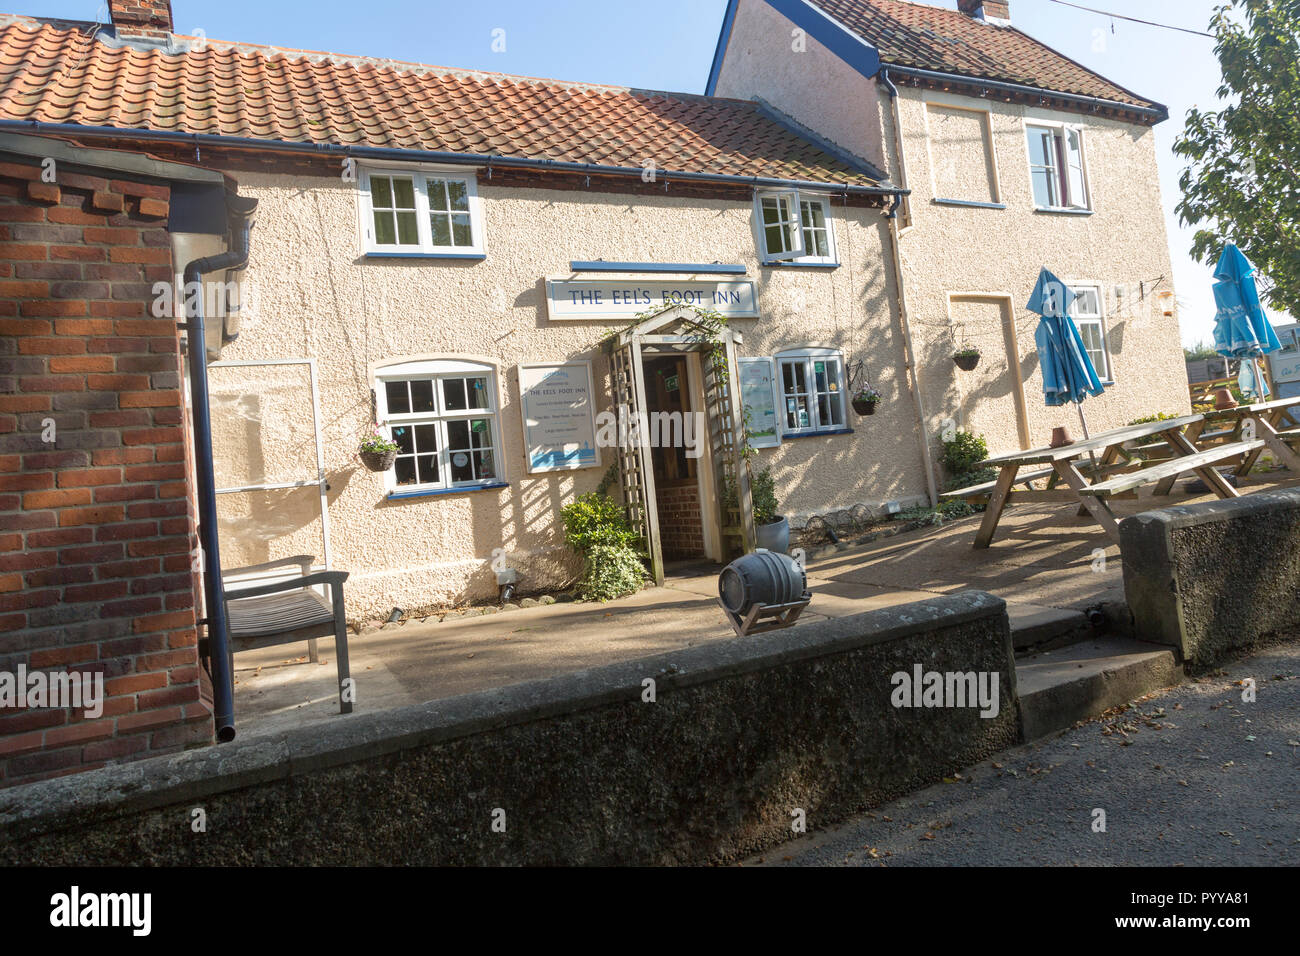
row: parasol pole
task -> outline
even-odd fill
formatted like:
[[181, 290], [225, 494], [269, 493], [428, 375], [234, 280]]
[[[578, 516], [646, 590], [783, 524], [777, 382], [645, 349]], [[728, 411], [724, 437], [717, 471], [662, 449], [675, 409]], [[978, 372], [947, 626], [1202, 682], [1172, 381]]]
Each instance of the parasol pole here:
[[[1076, 402], [1076, 407], [1078, 412], [1085, 441], [1090, 440], [1090, 434], [1085, 414], [1082, 407], [1082, 402]], [[1099, 477], [1096, 473], [1097, 469], [1097, 463], [1095, 457], [1095, 452], [1089, 450], [1089, 456], [1093, 469], [1093, 477], [1094, 481]]]

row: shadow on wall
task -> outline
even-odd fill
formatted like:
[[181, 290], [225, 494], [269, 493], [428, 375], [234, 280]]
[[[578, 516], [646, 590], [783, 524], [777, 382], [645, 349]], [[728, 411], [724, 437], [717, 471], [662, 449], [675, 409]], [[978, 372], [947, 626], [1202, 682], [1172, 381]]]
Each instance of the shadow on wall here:
[[[853, 504], [925, 496], [921, 454], [917, 441], [917, 419], [891, 290], [894, 286], [891, 269], [882, 257], [853, 261], [855, 287], [851, 291], [850, 315], [861, 317], [856, 328], [821, 331], [811, 327], [804, 339], [828, 340], [842, 349], [847, 362], [863, 361], [863, 370], [856, 386], [868, 381], [885, 395], [874, 417], [858, 417], [845, 397], [846, 426], [854, 430], [855, 435], [789, 439], [782, 443], [781, 464], [773, 469], [782, 510], [795, 515], [850, 508]], [[852, 476], [829, 492], [826, 475]], [[776, 455], [763, 450], [753, 464], [758, 468], [770, 463]]]

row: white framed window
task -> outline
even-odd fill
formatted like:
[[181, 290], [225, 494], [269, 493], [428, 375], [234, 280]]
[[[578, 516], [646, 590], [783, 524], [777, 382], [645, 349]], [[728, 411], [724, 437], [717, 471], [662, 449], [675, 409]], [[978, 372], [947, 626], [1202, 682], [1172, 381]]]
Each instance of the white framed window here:
[[779, 353], [775, 356], [778, 370], [778, 389], [781, 403], [778, 414], [783, 434], [834, 431], [846, 428], [844, 364], [842, 354], [837, 350], [826, 348], [809, 348]]
[[791, 262], [815, 264], [837, 264], [831, 212], [830, 197], [796, 190], [771, 190], [755, 193], [755, 208], [760, 238], [760, 246], [764, 262]]
[[1026, 124], [1027, 141], [1032, 188], [1035, 206], [1040, 209], [1091, 210], [1084, 146], [1084, 133], [1081, 127], [1035, 120]]
[[1070, 290], [1075, 297], [1070, 308], [1070, 314], [1079, 330], [1085, 349], [1100, 379], [1105, 382], [1113, 381], [1113, 377], [1109, 355], [1101, 285], [1071, 285]]
[[372, 168], [363, 166], [360, 170], [360, 225], [365, 252], [385, 254], [414, 254], [477, 257], [483, 256], [483, 225], [475, 175], [471, 173], [427, 168]]
[[495, 367], [473, 361], [439, 360], [404, 363], [379, 368], [376, 374], [376, 404], [378, 423], [399, 447], [395, 465], [385, 474], [389, 491], [399, 493], [480, 487], [503, 482]]

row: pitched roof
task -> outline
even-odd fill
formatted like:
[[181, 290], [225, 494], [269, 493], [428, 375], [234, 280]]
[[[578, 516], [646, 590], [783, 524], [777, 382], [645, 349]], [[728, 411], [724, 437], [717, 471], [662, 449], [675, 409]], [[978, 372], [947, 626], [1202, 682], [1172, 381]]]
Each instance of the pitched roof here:
[[958, 11], [905, 0], [807, 0], [878, 50], [882, 63], [1014, 83], [1041, 89], [1107, 100], [1148, 109], [1163, 109], [1162, 105], [1132, 93], [1015, 28], [980, 21]]
[[177, 37], [177, 52], [116, 41], [108, 27], [0, 15], [0, 119], [221, 135], [256, 140], [424, 150], [638, 168], [651, 159], [663, 173], [684, 172], [867, 186], [877, 186], [884, 175], [797, 134], [757, 102], [555, 81], [209, 40], [202, 44]]

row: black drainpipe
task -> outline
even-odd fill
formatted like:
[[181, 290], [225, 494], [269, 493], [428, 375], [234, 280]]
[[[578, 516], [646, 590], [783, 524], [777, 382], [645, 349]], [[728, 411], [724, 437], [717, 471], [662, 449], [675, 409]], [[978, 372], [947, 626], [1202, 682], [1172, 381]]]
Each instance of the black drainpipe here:
[[183, 290], [200, 289], [193, 297], [183, 294], [188, 320], [183, 326], [186, 330], [190, 377], [200, 538], [203, 546], [207, 644], [213, 687], [215, 729], [218, 742], [227, 742], [235, 738], [233, 707], [233, 677], [217, 530], [217, 515], [207, 372], [206, 341], [203, 310], [202, 277], [211, 272], [243, 268], [248, 262], [252, 219], [258, 200], [231, 194], [226, 197], [231, 238], [229, 252], [191, 261], [183, 270]]

